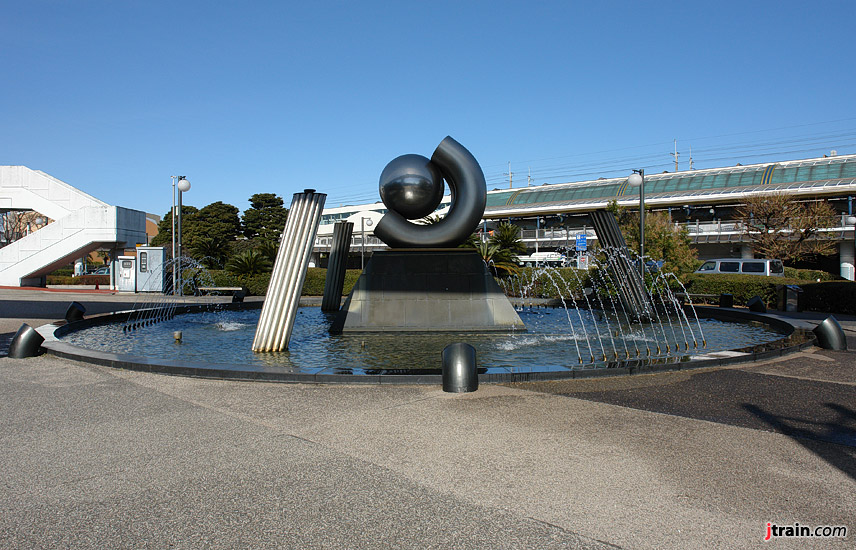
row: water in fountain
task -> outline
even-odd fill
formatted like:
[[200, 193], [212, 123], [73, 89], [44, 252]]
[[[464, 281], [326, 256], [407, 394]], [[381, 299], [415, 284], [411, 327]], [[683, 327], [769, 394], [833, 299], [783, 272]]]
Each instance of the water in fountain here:
[[[122, 326], [94, 327], [62, 337], [71, 343], [104, 351], [161, 357], [174, 361], [250, 364], [308, 372], [376, 373], [438, 368], [439, 352], [450, 342], [467, 342], [477, 348], [480, 365], [489, 372], [554, 371], [622, 366], [622, 361], [643, 361], [647, 363], [669, 363], [688, 360], [690, 339], [694, 349], [710, 345], [709, 351], [728, 350], [777, 339], [777, 332], [761, 327], [701, 319], [691, 303], [686, 311], [671, 289], [681, 287], [673, 274], [646, 274], [647, 291], [653, 296], [650, 321], [641, 322], [627, 309], [618, 292], [624, 278], [611, 272], [609, 254], [618, 252], [604, 251], [596, 267], [588, 271], [539, 267], [499, 280], [506, 293], [515, 297], [520, 315], [527, 327], [527, 332], [491, 333], [387, 333], [328, 335], [327, 330], [332, 318], [316, 308], [299, 309], [290, 351], [255, 355], [249, 350], [259, 311], [223, 312], [212, 318], [209, 313], [179, 315], [184, 298], [170, 295], [141, 296], [137, 312]], [[211, 278], [194, 259], [182, 259], [172, 268], [185, 272], [188, 294], [199, 286], [211, 286]], [[182, 330], [188, 337], [182, 346], [174, 346], [171, 332]], [[548, 294], [556, 299], [542, 300]], [[704, 337], [709, 330], [711, 342]], [[548, 304], [560, 309], [550, 310]]]
[[[134, 305], [122, 327], [123, 332], [133, 331], [141, 327], [149, 326], [175, 317], [177, 307], [191, 302], [185, 296], [196, 296], [200, 294], [199, 288], [216, 286], [210, 273], [199, 261], [187, 256], [182, 256], [165, 262], [158, 268], [151, 272], [148, 276], [156, 278], [164, 278], [164, 293], [137, 293]], [[182, 282], [180, 292], [175, 292], [173, 285], [173, 274], [180, 274]]]
[[[619, 286], [629, 286], [628, 277], [637, 276], [635, 271], [620, 269], [621, 265], [638, 265], [638, 259], [623, 249], [604, 247], [599, 250], [598, 266], [582, 276], [576, 269], [559, 270], [553, 267], [536, 267], [500, 281], [508, 295], [519, 297], [520, 309], [532, 308], [535, 299], [543, 295], [538, 288], [546, 285], [564, 309], [571, 333], [575, 338], [579, 363], [584, 363], [580, 345], [589, 352], [587, 358], [592, 363], [597, 362], [595, 350], [601, 363], [632, 358], [631, 347], [637, 358], [642, 355], [639, 344], [644, 346], [646, 358], [669, 358], [689, 350], [689, 341], [697, 350], [700, 338], [705, 347], [702, 331], [694, 306], [689, 304], [696, 318], [695, 329], [691, 324], [687, 315], [668, 283], [673, 274], [659, 273], [646, 275], [648, 284], [643, 286], [649, 296], [642, 315], [631, 314], [621, 297]], [[593, 323], [585, 321], [584, 312], [598, 319]], [[570, 274], [570, 280], [564, 274]]]

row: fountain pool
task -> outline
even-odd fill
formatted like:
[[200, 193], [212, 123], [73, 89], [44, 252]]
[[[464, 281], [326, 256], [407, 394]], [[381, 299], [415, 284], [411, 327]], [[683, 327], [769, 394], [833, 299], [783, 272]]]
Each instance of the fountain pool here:
[[[700, 308], [697, 330], [703, 330], [706, 346], [695, 350], [690, 339], [688, 346], [679, 333], [663, 329], [666, 325], [622, 324], [614, 317], [610, 323], [614, 334], [604, 334], [604, 312], [558, 308], [520, 308], [519, 314], [529, 330], [524, 332], [494, 333], [365, 333], [327, 334], [333, 316], [314, 307], [301, 307], [298, 312], [288, 352], [254, 354], [250, 349], [259, 314], [259, 310], [203, 311], [182, 314], [131, 330], [124, 330], [120, 312], [112, 319], [92, 319], [62, 327], [44, 345], [56, 354], [113, 366], [191, 375], [291, 381], [432, 382], [440, 377], [440, 353], [447, 344], [464, 341], [476, 347], [480, 375], [483, 381], [547, 379], [674, 369], [749, 360], [764, 352], [781, 353], [788, 327], [761, 323], [756, 315], [742, 321], [713, 319], [717, 308]], [[177, 344], [172, 337], [175, 330], [183, 333], [182, 343]], [[569, 326], [569, 315], [576, 322]]]

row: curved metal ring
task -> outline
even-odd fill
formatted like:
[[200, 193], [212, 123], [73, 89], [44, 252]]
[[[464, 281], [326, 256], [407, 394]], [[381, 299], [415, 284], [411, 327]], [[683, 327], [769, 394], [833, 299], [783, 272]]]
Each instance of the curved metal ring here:
[[421, 225], [413, 224], [399, 214], [391, 210], [379, 221], [374, 231], [375, 235], [392, 248], [442, 248], [455, 247], [465, 241], [477, 227], [484, 213], [486, 202], [486, 184], [484, 175], [478, 163], [471, 153], [453, 138], [448, 136], [438, 145], [430, 161], [439, 168], [451, 191], [452, 200], [449, 212], [440, 222], [430, 225]]

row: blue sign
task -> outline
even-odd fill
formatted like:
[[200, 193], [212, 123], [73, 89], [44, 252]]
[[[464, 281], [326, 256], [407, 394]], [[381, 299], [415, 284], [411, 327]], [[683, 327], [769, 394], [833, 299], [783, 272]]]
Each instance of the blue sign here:
[[580, 251], [584, 251], [587, 249], [587, 245], [586, 234], [577, 234], [576, 237], [576, 250]]

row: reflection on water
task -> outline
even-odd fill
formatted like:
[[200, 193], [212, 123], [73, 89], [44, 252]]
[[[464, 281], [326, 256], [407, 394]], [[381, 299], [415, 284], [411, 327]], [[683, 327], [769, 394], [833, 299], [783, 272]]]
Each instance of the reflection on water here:
[[[380, 369], [415, 370], [440, 368], [440, 353], [446, 345], [457, 342], [469, 343], [477, 349], [479, 366], [490, 370], [495, 368], [545, 371], [560, 370], [630, 358], [676, 357], [688, 354], [735, 349], [776, 340], [780, 335], [766, 327], [704, 319], [700, 320], [707, 345], [703, 350], [701, 340], [697, 342], [699, 350], [694, 350], [693, 331], [698, 334], [698, 327], [680, 329], [677, 319], [671, 327], [664, 318], [662, 325], [626, 325], [610, 317], [611, 334], [602, 319], [597, 327], [594, 322], [604, 314], [582, 310], [573, 314], [574, 326], [568, 323], [569, 315], [562, 309], [536, 309], [518, 312], [529, 330], [504, 334], [488, 333], [355, 333], [332, 336], [327, 332], [333, 315], [312, 307], [299, 308], [288, 352], [255, 354], [250, 351], [260, 310], [198, 313], [177, 316], [171, 320], [125, 333], [119, 325], [106, 325], [75, 332], [63, 337], [63, 341], [94, 350], [198, 363], [250, 364], [283, 367], [308, 372], [331, 368], [357, 372], [369, 372]], [[182, 344], [175, 344], [173, 331], [183, 331]]]

